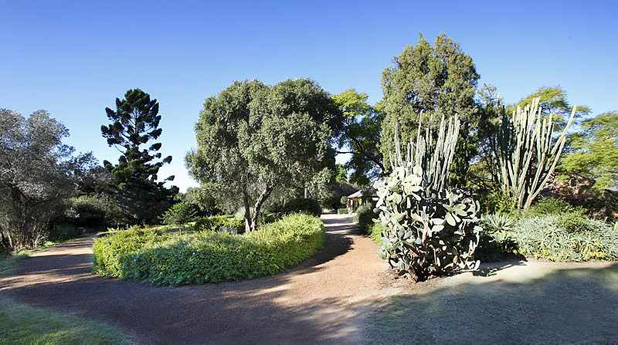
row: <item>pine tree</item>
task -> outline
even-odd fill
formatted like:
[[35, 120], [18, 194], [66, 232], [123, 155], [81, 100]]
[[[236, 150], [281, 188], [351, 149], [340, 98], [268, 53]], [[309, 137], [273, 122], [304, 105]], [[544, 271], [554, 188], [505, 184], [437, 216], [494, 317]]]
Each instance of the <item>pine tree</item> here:
[[114, 178], [116, 196], [127, 215], [126, 223], [156, 223], [161, 215], [171, 204], [173, 196], [178, 192], [176, 186], [169, 189], [164, 186], [165, 181], [172, 181], [174, 176], [167, 177], [162, 182], [158, 181], [158, 172], [163, 165], [171, 162], [172, 156], [161, 159], [161, 142], [156, 142], [145, 148], [150, 141], [157, 140], [163, 131], [159, 126], [161, 118], [159, 114], [159, 104], [155, 98], [151, 100], [150, 95], [139, 89], [133, 89], [126, 92], [123, 100], [116, 98], [116, 111], [106, 107], [107, 118], [112, 122], [106, 126], [101, 126], [101, 131], [109, 146], [113, 146], [122, 153], [116, 165], [104, 160], [104, 165], [112, 174]]

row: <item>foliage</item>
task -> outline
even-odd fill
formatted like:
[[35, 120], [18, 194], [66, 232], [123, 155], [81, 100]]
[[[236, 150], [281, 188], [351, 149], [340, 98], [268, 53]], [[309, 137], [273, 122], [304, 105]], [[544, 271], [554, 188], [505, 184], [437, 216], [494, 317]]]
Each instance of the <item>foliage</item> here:
[[382, 233], [384, 228], [383, 227], [381, 223], [374, 222], [369, 226], [368, 231], [369, 235], [373, 242], [380, 246], [382, 245]]
[[[603, 222], [589, 219], [582, 220], [576, 212], [576, 216], [554, 215], [547, 215], [522, 218], [508, 235], [517, 244], [519, 253], [527, 257], [541, 258], [554, 261], [574, 261], [607, 260], [612, 261], [618, 259], [618, 232], [609, 225]], [[576, 222], [572, 222], [573, 217], [577, 218]]]
[[116, 233], [96, 240], [94, 244], [94, 269], [99, 275], [142, 281], [157, 285], [201, 284], [233, 280], [248, 279], [276, 274], [287, 268], [298, 264], [316, 253], [324, 244], [325, 234], [323, 225], [319, 218], [307, 215], [288, 215], [278, 222], [263, 226], [258, 230], [240, 236], [223, 232], [204, 231], [180, 234], [158, 228], [134, 228]]
[[618, 167], [618, 112], [614, 111], [602, 114], [590, 119], [583, 121], [580, 130], [570, 135], [570, 141], [569, 150], [557, 168], [558, 180], [567, 184], [570, 192], [576, 197], [600, 201], [609, 213], [617, 208], [618, 203], [613, 200], [610, 190], [617, 185], [616, 174]]
[[363, 204], [357, 209], [355, 217], [355, 221], [358, 223], [358, 227], [361, 234], [368, 234], [370, 229], [374, 222], [374, 218], [377, 218], [378, 216], [374, 211], [372, 205], [368, 204]]
[[222, 211], [217, 204], [215, 197], [205, 189], [200, 187], [191, 187], [183, 194], [179, 194], [179, 200], [182, 202], [187, 203], [192, 205], [196, 208], [198, 216], [208, 216], [212, 215], [221, 214]]
[[97, 322], [85, 320], [74, 316], [46, 310], [25, 305], [4, 297], [0, 297], [0, 344], [56, 344], [60, 345], [73, 344], [132, 344], [132, 338], [113, 327]]
[[171, 206], [174, 195], [178, 192], [177, 187], [166, 188], [164, 182], [173, 180], [175, 176], [171, 176], [162, 181], [158, 181], [158, 172], [163, 165], [171, 162], [171, 156], [159, 160], [162, 155], [159, 151], [162, 143], [157, 142], [145, 147], [151, 140], [157, 140], [163, 131], [159, 126], [161, 118], [159, 114], [159, 104], [155, 98], [151, 100], [150, 95], [139, 89], [127, 90], [123, 99], [116, 98], [116, 111], [106, 107], [107, 118], [112, 122], [106, 126], [101, 126], [101, 131], [109, 146], [113, 146], [122, 153], [116, 166], [105, 160], [104, 165], [112, 174], [115, 186], [114, 193], [127, 216], [127, 224], [151, 224], [158, 223], [161, 214]]
[[403, 158], [398, 140], [395, 141], [395, 153], [392, 157], [392, 172], [375, 184], [379, 199], [376, 206], [380, 213], [380, 221], [383, 226], [381, 254], [398, 273], [408, 275], [414, 274], [417, 280], [424, 280], [434, 276], [450, 274], [465, 269], [476, 269], [480, 263], [474, 260], [474, 252], [478, 243], [481, 230], [477, 216], [479, 209], [478, 203], [460, 191], [449, 191], [446, 184], [451, 161], [456, 148], [458, 122], [456, 118], [447, 127], [443, 120], [440, 126], [438, 140], [434, 143], [432, 131], [428, 128], [423, 137], [420, 126], [415, 144], [410, 143]]
[[351, 156], [345, 167], [351, 171], [348, 181], [362, 186], [366, 186], [370, 184], [370, 180], [383, 174], [386, 170], [382, 162], [382, 157], [378, 145], [380, 141], [380, 129], [384, 114], [371, 106], [367, 103], [368, 95], [364, 93], [358, 93], [354, 88], [343, 92], [337, 95], [333, 96], [334, 101], [340, 108], [343, 114], [344, 123], [343, 134], [339, 139], [338, 145], [340, 150], [344, 148], [350, 151], [341, 151], [338, 153], [349, 153]]
[[217, 216], [202, 217], [197, 219], [194, 225], [195, 231], [206, 231], [225, 232], [234, 234], [242, 232], [243, 227], [243, 223], [241, 219], [231, 216], [222, 216]]
[[193, 221], [197, 213], [197, 208], [192, 204], [182, 202], [175, 204], [164, 213], [162, 217], [164, 224], [171, 225], [182, 225], [187, 223]]
[[248, 231], [256, 230], [261, 208], [274, 191], [295, 187], [308, 190], [316, 178], [320, 180], [319, 186], [327, 186], [326, 182], [335, 176], [327, 171], [334, 168], [334, 152], [329, 146], [341, 129], [341, 112], [330, 96], [314, 82], [306, 79], [283, 81], [271, 87], [257, 81], [236, 82], [216, 96], [206, 99], [196, 127], [198, 149], [187, 156], [187, 163], [193, 176], [220, 201], [232, 201], [234, 207], [242, 206], [245, 210], [245, 226]]
[[307, 198], [299, 198], [291, 200], [284, 205], [281, 210], [281, 214], [304, 213], [318, 217], [322, 214], [322, 209], [318, 201], [313, 199]]
[[80, 158], [73, 155], [74, 149], [61, 141], [70, 134], [66, 128], [42, 110], [33, 113], [27, 118], [11, 110], [0, 109], [0, 246], [8, 252], [26, 247], [31, 247], [43, 243], [48, 235], [50, 222], [62, 212], [63, 200], [73, 194], [74, 186], [71, 179], [74, 171], [80, 167]]
[[513, 227], [515, 223], [513, 219], [511, 219], [508, 215], [496, 213], [497, 214], [491, 214], [483, 217], [482, 220], [483, 228], [486, 232], [490, 233], [503, 232], [510, 231]]
[[348, 214], [349, 212], [347, 208], [339, 208], [341, 209], [337, 209], [337, 214]]
[[495, 154], [493, 167], [497, 170], [496, 174], [499, 178], [501, 192], [517, 201], [518, 209], [528, 209], [535, 199], [546, 186], [556, 167], [566, 141], [566, 134], [569, 127], [572, 123], [576, 112], [574, 108], [561, 134], [554, 141], [554, 128], [553, 115], [543, 118], [542, 109], [539, 105], [539, 98], [535, 98], [532, 103], [524, 108], [518, 107], [511, 117], [504, 115], [500, 129], [497, 135], [497, 150]]
[[536, 216], [549, 215], [557, 215], [567, 213], [577, 213], [584, 214], [584, 208], [574, 206], [565, 200], [556, 198], [549, 198], [542, 198], [537, 202], [528, 210], [524, 212], [524, 216], [528, 217], [528, 218]]
[[[382, 124], [380, 147], [385, 162], [392, 160], [396, 138], [400, 135], [403, 142], [411, 141], [417, 133], [421, 117], [426, 118], [438, 119], [447, 114], [458, 115], [461, 121], [460, 134], [454, 159], [456, 161], [454, 175], [458, 184], [463, 185], [467, 175], [469, 162], [476, 153], [478, 140], [474, 138], [474, 132], [484, 113], [477, 111], [474, 98], [479, 77], [472, 58], [461, 50], [458, 44], [444, 35], [439, 35], [432, 46], [421, 36], [418, 45], [406, 47], [402, 53], [394, 59], [394, 66], [388, 68], [383, 72], [382, 83], [384, 96], [382, 104], [386, 116]], [[399, 135], [396, 134], [395, 126], [399, 126]]]

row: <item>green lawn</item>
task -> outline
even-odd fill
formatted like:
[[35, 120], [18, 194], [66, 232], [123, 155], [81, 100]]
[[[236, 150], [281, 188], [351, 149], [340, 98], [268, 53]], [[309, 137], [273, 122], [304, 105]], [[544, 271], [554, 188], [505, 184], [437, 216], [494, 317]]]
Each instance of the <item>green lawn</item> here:
[[16, 254], [16, 255], [5, 257], [0, 256], [0, 274], [10, 273], [18, 263], [22, 260], [27, 258], [29, 256], [26, 254]]
[[60, 344], [64, 345], [77, 344], [132, 344], [131, 338], [117, 329], [97, 322], [84, 320], [77, 317], [28, 306], [0, 296], [0, 344]]

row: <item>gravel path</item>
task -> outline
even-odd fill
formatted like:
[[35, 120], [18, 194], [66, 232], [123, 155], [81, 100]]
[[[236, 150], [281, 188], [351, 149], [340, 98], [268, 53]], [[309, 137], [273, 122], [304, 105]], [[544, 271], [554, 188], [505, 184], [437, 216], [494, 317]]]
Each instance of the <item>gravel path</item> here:
[[299, 267], [275, 276], [247, 281], [182, 287], [156, 287], [113, 279], [103, 279], [91, 274], [92, 250], [92, 238], [79, 239], [38, 253], [26, 260], [9, 276], [0, 277], [0, 293], [29, 304], [109, 323], [135, 336], [139, 343], [155, 344], [258, 343], [357, 343], [362, 341], [360, 329], [368, 307], [381, 302], [389, 289], [383, 289], [379, 283], [387, 267], [376, 255], [377, 247], [366, 237], [353, 234], [355, 230], [351, 217], [338, 215], [324, 215], [323, 220], [327, 228], [327, 244], [322, 251]]

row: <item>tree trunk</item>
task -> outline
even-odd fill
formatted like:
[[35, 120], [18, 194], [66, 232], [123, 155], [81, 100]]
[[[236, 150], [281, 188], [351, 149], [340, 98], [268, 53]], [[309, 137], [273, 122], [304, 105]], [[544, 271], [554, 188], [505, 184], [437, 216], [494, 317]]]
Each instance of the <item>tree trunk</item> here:
[[243, 192], [243, 200], [245, 212], [244, 211], [244, 216], [245, 232], [247, 232], [251, 231], [252, 227], [252, 223], [251, 210], [249, 201], [249, 197], [246, 192], [247, 191]]
[[261, 208], [263, 204], [267, 199], [271, 193], [273, 189], [272, 187], [268, 186], [267, 186], [265, 190], [261, 193], [257, 200], [255, 204], [253, 217], [252, 215], [251, 220], [251, 229], [249, 230], [253, 231], [257, 230], [258, 226], [258, 220], [260, 213]]

